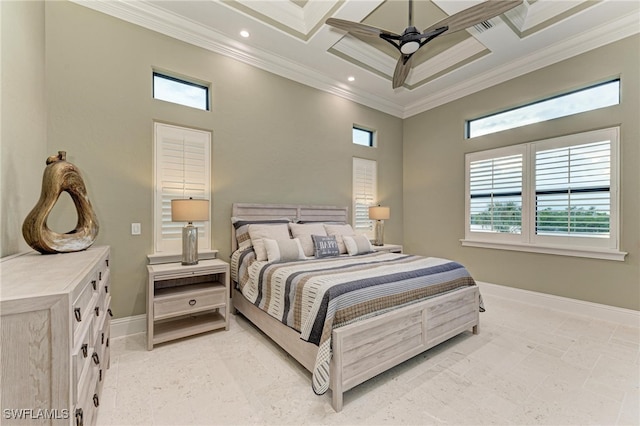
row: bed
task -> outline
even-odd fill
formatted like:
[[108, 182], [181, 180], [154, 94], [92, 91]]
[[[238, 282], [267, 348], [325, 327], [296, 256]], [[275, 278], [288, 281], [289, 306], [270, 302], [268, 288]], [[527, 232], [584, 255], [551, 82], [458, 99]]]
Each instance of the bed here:
[[[316, 259], [269, 261], [258, 246], [243, 239], [249, 226], [277, 225], [280, 230], [284, 223], [307, 224], [314, 229], [323, 225], [328, 231], [334, 223], [338, 228], [349, 222], [347, 207], [235, 203], [232, 209], [232, 297], [233, 307], [312, 373], [312, 388], [317, 395], [331, 389], [333, 410], [342, 411], [344, 392], [428, 349], [467, 330], [478, 333], [481, 302], [478, 287], [463, 266], [450, 260], [382, 252], [364, 253], [356, 256], [342, 255]], [[343, 244], [353, 247], [354, 238], [344, 237]], [[308, 246], [299, 245], [301, 259]]]

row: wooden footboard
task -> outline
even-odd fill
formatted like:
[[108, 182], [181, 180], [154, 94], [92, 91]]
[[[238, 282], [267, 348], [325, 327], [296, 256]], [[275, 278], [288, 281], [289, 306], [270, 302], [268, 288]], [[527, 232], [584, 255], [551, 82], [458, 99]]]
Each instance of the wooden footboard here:
[[[332, 406], [337, 412], [342, 409], [344, 392], [426, 350], [464, 331], [472, 329], [474, 334], [478, 332], [479, 318], [479, 293], [477, 285], [460, 289], [374, 317], [333, 330], [332, 338], [333, 358], [332, 356], [330, 387], [332, 391]], [[309, 371], [313, 370], [318, 347], [300, 339], [299, 333], [283, 324], [247, 301], [238, 291], [234, 289], [233, 306], [299, 362]]]
[[458, 290], [414, 304], [359, 322], [335, 329], [332, 336], [333, 354], [331, 366], [332, 407], [338, 412], [342, 409], [344, 392], [426, 350], [468, 329], [478, 332], [479, 314], [479, 294], [477, 286], [473, 286]]

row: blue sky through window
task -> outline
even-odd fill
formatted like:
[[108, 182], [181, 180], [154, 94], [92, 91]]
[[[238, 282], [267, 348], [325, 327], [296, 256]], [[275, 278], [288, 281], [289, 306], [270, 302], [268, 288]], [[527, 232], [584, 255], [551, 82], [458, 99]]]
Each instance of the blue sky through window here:
[[612, 81], [556, 97], [481, 118], [467, 121], [468, 138], [472, 138], [514, 128], [580, 113], [618, 104], [620, 103], [620, 79]]

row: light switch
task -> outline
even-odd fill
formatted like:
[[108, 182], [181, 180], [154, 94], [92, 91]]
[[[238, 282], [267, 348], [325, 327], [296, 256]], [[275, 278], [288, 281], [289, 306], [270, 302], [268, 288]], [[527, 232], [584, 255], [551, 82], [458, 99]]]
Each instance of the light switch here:
[[141, 233], [141, 224], [139, 223], [131, 223], [131, 235], [140, 235]]

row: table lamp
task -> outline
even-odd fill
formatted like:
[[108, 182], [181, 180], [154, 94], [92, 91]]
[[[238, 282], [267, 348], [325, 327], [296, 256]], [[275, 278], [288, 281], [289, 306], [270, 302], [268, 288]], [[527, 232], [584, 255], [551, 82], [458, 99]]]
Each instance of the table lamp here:
[[209, 201], [202, 199], [194, 199], [190, 197], [189, 199], [177, 199], [171, 200], [171, 220], [175, 222], [188, 222], [186, 226], [182, 229], [182, 265], [193, 265], [198, 264], [198, 228], [193, 225], [193, 221], [204, 221], [209, 220]]
[[375, 239], [373, 245], [378, 246], [384, 245], [384, 220], [390, 219], [390, 208], [383, 206], [370, 206], [369, 209], [369, 219], [376, 220], [375, 235]]

